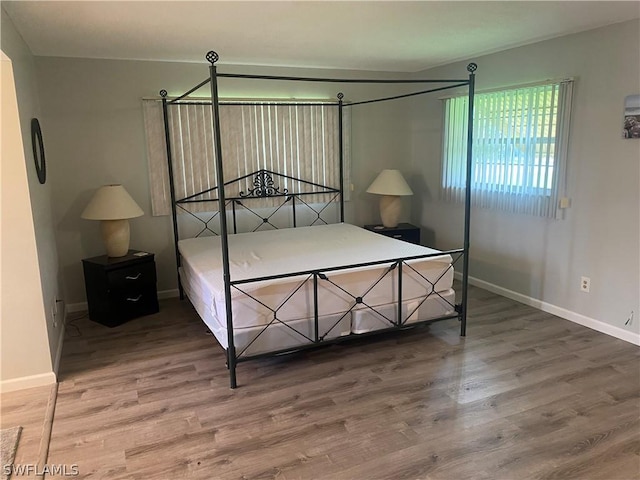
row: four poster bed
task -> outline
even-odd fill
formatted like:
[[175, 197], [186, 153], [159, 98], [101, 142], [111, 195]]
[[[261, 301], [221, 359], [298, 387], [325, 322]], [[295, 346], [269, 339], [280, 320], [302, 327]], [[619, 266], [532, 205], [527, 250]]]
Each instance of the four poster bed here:
[[[408, 328], [421, 324], [455, 318], [460, 320], [462, 337], [466, 330], [470, 205], [469, 193], [475, 64], [468, 64], [468, 80], [367, 80], [223, 74], [216, 71], [217, 53], [208, 51], [206, 58], [210, 64], [210, 77], [179, 97], [168, 100], [166, 90], [161, 90], [164, 118], [175, 249], [181, 299], [186, 294], [203, 321], [226, 352], [231, 388], [237, 388], [236, 367], [240, 361], [290, 352], [367, 335]], [[464, 225], [464, 245], [459, 249], [440, 251], [390, 238], [344, 223], [343, 131], [342, 126], [343, 110], [358, 105], [419, 95], [468, 85], [469, 93], [469, 114], [467, 148], [467, 189]], [[324, 185], [263, 168], [231, 180], [224, 177], [220, 136], [224, 128], [219, 119], [218, 77], [313, 82], [360, 83], [440, 83], [446, 85], [418, 92], [362, 102], [344, 103], [342, 94], [337, 95], [340, 185]], [[210, 84], [215, 167], [218, 185], [184, 198], [176, 198], [172, 162], [172, 147], [168, 117], [170, 107], [189, 101], [187, 97], [206, 84]], [[204, 225], [193, 238], [181, 238], [178, 211], [185, 212]], [[189, 206], [212, 201], [218, 208], [211, 218], [204, 219], [190, 211]], [[454, 266], [461, 264], [461, 285], [459, 295], [453, 290]], [[246, 221], [238, 218], [247, 213], [257, 219], [257, 226], [244, 233]], [[330, 224], [323, 216], [333, 209], [338, 221]], [[287, 228], [278, 228], [275, 216], [287, 218]], [[209, 224], [214, 217], [220, 230], [216, 233]], [[266, 201], [269, 213], [258, 205]]]

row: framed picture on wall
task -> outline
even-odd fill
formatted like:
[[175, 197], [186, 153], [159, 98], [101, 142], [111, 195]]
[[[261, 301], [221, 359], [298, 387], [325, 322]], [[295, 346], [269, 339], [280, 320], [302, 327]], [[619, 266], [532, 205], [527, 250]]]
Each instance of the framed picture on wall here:
[[624, 118], [623, 137], [629, 139], [633, 138], [638, 139], [640, 138], [640, 94], [630, 95], [625, 98], [624, 111]]

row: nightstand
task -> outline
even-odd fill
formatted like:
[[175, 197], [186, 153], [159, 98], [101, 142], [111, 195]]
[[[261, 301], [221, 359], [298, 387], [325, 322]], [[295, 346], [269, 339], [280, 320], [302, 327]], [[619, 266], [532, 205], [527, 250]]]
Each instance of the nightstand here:
[[420, 228], [408, 223], [399, 223], [396, 227], [390, 228], [379, 225], [365, 225], [364, 228], [370, 231], [401, 240], [411, 243], [420, 244]]
[[154, 255], [150, 253], [133, 250], [129, 250], [126, 256], [120, 257], [109, 257], [104, 255], [82, 260], [83, 265], [88, 306], [90, 319], [107, 326], [114, 327], [134, 318], [155, 313], [159, 311], [156, 286], [156, 273]]

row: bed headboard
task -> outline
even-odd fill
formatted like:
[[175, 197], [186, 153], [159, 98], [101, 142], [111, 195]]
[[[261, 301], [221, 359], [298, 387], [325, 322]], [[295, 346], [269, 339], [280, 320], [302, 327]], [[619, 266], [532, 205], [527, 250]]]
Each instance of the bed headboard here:
[[[341, 189], [323, 185], [265, 169], [261, 169], [225, 182], [224, 186], [225, 210], [228, 216], [227, 223], [231, 222], [231, 233], [237, 233], [255, 231], [265, 228], [278, 229], [340, 222], [337, 203], [341, 201]], [[217, 186], [175, 201], [176, 206], [198, 225], [196, 232], [187, 236], [219, 235], [219, 213], [217, 206], [203, 209], [202, 204], [219, 202]], [[207, 210], [198, 212], [193, 210]], [[194, 209], [196, 205], [200, 208]]]

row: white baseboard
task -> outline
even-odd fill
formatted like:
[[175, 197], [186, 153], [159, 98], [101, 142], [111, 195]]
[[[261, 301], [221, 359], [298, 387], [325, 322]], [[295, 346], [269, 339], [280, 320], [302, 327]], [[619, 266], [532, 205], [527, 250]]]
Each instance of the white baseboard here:
[[0, 391], [4, 393], [14, 391], [30, 388], [53, 384], [57, 383], [57, 374], [59, 367], [64, 340], [66, 316], [68, 309], [63, 307], [63, 310], [61, 316], [65, 321], [63, 321], [59, 332], [57, 347], [53, 361], [53, 371], [47, 373], [7, 380], [0, 382]]
[[176, 287], [176, 289], [166, 290], [162, 291], [158, 291], [157, 296], [158, 294], [158, 299], [161, 299], [174, 298], [179, 296], [179, 291]]
[[6, 380], [0, 381], [0, 392], [5, 393], [20, 390], [54, 384], [58, 381], [55, 374], [53, 371], [45, 373]]
[[89, 309], [88, 308], [87, 302], [82, 302], [78, 303], [72, 303], [68, 304], [66, 308], [66, 312], [69, 313], [85, 312]]
[[[632, 332], [563, 308], [528, 296], [496, 285], [474, 277], [469, 276], [469, 283], [489, 291], [505, 297], [533, 307], [551, 314], [614, 337], [636, 345], [640, 346], [640, 333]], [[462, 276], [456, 274], [458, 279]]]
[[[53, 362], [53, 371], [47, 373], [0, 381], [0, 391], [4, 393], [19, 390], [53, 384], [57, 382], [56, 372], [58, 371], [64, 340], [65, 325], [67, 320], [68, 314], [87, 311], [88, 307], [86, 302], [79, 302], [81, 303], [67, 304], [64, 313], [65, 321], [60, 329], [59, 336], [58, 345]], [[180, 293], [178, 289], [158, 291], [158, 299], [164, 299], [178, 297]]]
[[[67, 312], [70, 313], [85, 312], [88, 310], [88, 306], [87, 302], [80, 302], [67, 305]], [[157, 291], [158, 300], [177, 297], [179, 296], [179, 289], [172, 289], [170, 290]]]

